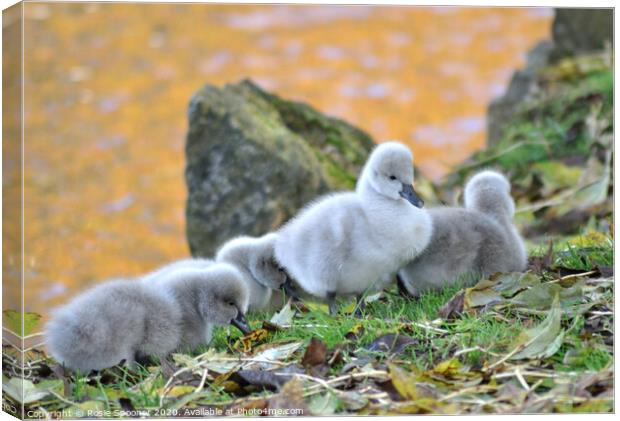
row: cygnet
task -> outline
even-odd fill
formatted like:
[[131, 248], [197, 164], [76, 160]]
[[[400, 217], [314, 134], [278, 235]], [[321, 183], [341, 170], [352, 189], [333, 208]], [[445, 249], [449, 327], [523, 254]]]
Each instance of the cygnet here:
[[137, 280], [117, 280], [98, 285], [76, 297], [68, 304], [54, 311], [46, 327], [47, 346], [52, 356], [61, 364], [84, 373], [113, 366], [124, 360], [127, 365], [133, 363], [137, 357], [154, 356], [164, 356], [177, 349], [192, 349], [200, 344], [210, 342], [212, 326], [234, 324], [248, 331], [243, 314], [247, 308], [248, 292], [239, 272], [231, 265], [217, 264], [205, 269], [187, 269], [170, 272], [157, 285]]
[[524, 271], [527, 265], [527, 257], [524, 243], [513, 223], [515, 205], [510, 193], [510, 183], [503, 175], [494, 171], [486, 170], [476, 174], [468, 181], [464, 190], [465, 208], [451, 207], [441, 207], [428, 210], [433, 222], [433, 235], [427, 248], [398, 272], [398, 281], [400, 289], [412, 296], [417, 296], [424, 291], [442, 288], [459, 280], [469, 284], [497, 272]]
[[341, 295], [357, 295], [358, 299], [367, 290], [381, 288], [386, 273], [394, 273], [405, 263], [419, 254], [427, 245], [431, 237], [432, 228], [431, 221], [412, 185], [414, 178], [411, 151], [404, 145], [397, 142], [387, 142], [375, 147], [364, 167], [354, 192], [345, 192], [328, 195], [309, 205], [278, 231], [275, 247], [275, 257], [301, 289], [313, 296], [328, 301], [331, 315], [336, 312], [335, 297]]
[[277, 237], [276, 233], [270, 233], [258, 238], [245, 236], [235, 238], [225, 243], [216, 254], [216, 261], [232, 264], [240, 271], [249, 290], [249, 309], [256, 311], [271, 308], [271, 299], [274, 291], [282, 288], [287, 280], [287, 275], [275, 260], [274, 255], [274, 245]]

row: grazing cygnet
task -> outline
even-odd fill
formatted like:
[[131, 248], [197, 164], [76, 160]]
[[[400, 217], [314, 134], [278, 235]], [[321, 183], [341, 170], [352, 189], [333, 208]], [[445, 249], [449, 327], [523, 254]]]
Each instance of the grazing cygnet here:
[[506, 178], [498, 172], [486, 170], [477, 174], [467, 182], [464, 192], [465, 208], [443, 207], [428, 210], [433, 222], [433, 235], [427, 248], [398, 272], [399, 287], [410, 295], [415, 296], [426, 290], [437, 289], [460, 280], [467, 282], [473, 282], [497, 272], [524, 271], [528, 262], [524, 244], [512, 221], [515, 208], [514, 202], [510, 194], [510, 184]]
[[225, 263], [214, 263], [205, 268], [186, 268], [173, 271], [152, 283], [142, 280], [143, 285], [152, 290], [156, 290], [171, 297], [173, 302], [181, 311], [181, 332], [180, 349], [191, 351], [199, 345], [210, 342], [213, 327], [232, 324], [246, 334], [250, 331], [244, 316], [248, 308], [249, 296], [249, 291], [239, 270], [232, 265]]
[[99, 285], [83, 293], [66, 305], [53, 312], [52, 317], [46, 326], [46, 344], [52, 356], [61, 364], [84, 373], [113, 366], [123, 361], [130, 365], [137, 357], [150, 356], [164, 356], [178, 348], [192, 349], [199, 344], [209, 342], [212, 326], [219, 325], [237, 324], [247, 331], [242, 314], [247, 307], [247, 290], [238, 271], [232, 266], [218, 264], [206, 269], [186, 269], [167, 273], [162, 281], [156, 285], [137, 280], [116, 280]]
[[274, 245], [277, 237], [276, 233], [270, 233], [258, 238], [243, 236], [232, 239], [223, 245], [216, 254], [216, 261], [232, 264], [240, 271], [249, 290], [249, 310], [263, 310], [269, 307], [273, 291], [282, 288], [287, 279], [287, 275], [274, 259]]
[[432, 228], [430, 217], [422, 208], [423, 204], [412, 187], [414, 177], [411, 152], [405, 145], [395, 142], [387, 142], [376, 147], [365, 165], [355, 191], [328, 195], [311, 204], [279, 230], [275, 246], [275, 254], [278, 262], [304, 291], [315, 297], [327, 300], [332, 314], [336, 312], [335, 295], [362, 295], [364, 291], [383, 287], [384, 274], [394, 272], [422, 251], [430, 240]]

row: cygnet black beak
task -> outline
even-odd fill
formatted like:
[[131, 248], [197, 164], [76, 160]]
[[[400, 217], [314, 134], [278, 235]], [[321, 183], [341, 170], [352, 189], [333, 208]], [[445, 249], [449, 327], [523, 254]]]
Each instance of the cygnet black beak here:
[[403, 187], [399, 194], [413, 205], [419, 208], [423, 208], [424, 204], [423, 200], [419, 197], [411, 185], [403, 183]]
[[295, 300], [299, 300], [299, 296], [294, 286], [293, 285], [291, 278], [287, 276], [287, 280], [286, 281], [282, 286], [286, 295], [293, 298]]
[[231, 324], [237, 328], [245, 335], [249, 334], [251, 331], [243, 313], [240, 311], [238, 311], [237, 316], [233, 319], [231, 320]]

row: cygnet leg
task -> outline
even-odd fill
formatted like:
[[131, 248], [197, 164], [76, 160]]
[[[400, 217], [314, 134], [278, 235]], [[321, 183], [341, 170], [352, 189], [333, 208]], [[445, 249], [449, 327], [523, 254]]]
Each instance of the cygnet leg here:
[[336, 293], [334, 292], [327, 292], [326, 297], [329, 309], [329, 314], [333, 316], [337, 314]]
[[131, 356], [126, 358], [121, 361], [121, 366], [125, 367], [131, 371], [137, 371], [139, 367], [138, 368], [138, 364], [135, 359], [135, 354]]
[[145, 366], [153, 364], [153, 361], [151, 357], [142, 353], [138, 352], [136, 352], [134, 356], [134, 359], [135, 363], [140, 365]]
[[398, 290], [400, 295], [407, 298], [411, 298], [411, 296], [408, 291], [404, 284], [404, 282], [401, 277], [397, 272], [396, 277]]

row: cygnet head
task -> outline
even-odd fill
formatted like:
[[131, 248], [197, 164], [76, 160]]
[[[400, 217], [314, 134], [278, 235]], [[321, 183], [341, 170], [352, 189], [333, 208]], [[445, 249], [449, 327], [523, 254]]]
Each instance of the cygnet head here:
[[364, 190], [370, 188], [379, 194], [394, 200], [404, 199], [419, 208], [423, 207], [424, 203], [418, 196], [412, 185], [414, 180], [413, 165], [413, 157], [411, 152], [408, 147], [398, 142], [390, 141], [378, 145], [371, 154], [363, 170], [362, 175], [358, 184], [358, 189]]
[[466, 184], [464, 192], [464, 200], [466, 208], [491, 211], [500, 211], [510, 217], [514, 215], [515, 209], [515, 205], [510, 193], [511, 187], [509, 182], [503, 174], [492, 170], [484, 170], [474, 175]]
[[225, 325], [232, 324], [247, 334], [250, 330], [244, 316], [249, 304], [249, 292], [247, 287], [243, 281], [240, 273], [234, 266], [223, 263], [218, 263], [203, 272], [205, 274], [204, 299], [200, 300], [201, 306], [200, 311], [203, 318], [207, 321], [217, 325]]
[[275, 259], [274, 250], [277, 234], [271, 233], [257, 239], [252, 245], [253, 253], [250, 254], [249, 268], [256, 281], [263, 286], [272, 289], [280, 289], [287, 280], [286, 272], [282, 269]]

